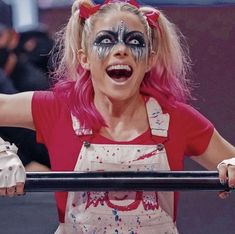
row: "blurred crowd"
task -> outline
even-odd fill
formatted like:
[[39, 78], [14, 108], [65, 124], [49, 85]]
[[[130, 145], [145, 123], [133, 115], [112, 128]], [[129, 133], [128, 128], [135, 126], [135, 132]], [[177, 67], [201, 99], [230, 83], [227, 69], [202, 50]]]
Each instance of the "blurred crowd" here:
[[[48, 30], [43, 25], [18, 32], [13, 28], [11, 22], [7, 22], [3, 16], [0, 20], [0, 93], [6, 94], [19, 93], [17, 92], [40, 90], [45, 90], [50, 88], [48, 63], [49, 59], [49, 55], [54, 43], [53, 39], [52, 39]], [[0, 127], [0, 136], [4, 139], [10, 142], [14, 142], [18, 149], [18, 153], [25, 166], [27, 171], [44, 171], [50, 169], [50, 164], [47, 150], [44, 145], [36, 143], [36, 135], [34, 131], [21, 128]], [[0, 4], [0, 11], [4, 13], [3, 4]]]

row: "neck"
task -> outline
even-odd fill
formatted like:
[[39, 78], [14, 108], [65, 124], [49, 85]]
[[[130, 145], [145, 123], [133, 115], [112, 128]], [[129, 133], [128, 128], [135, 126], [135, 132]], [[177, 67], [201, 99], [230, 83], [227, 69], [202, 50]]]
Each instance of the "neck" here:
[[120, 119], [131, 118], [137, 111], [143, 107], [145, 107], [145, 104], [142, 96], [140, 94], [125, 100], [115, 100], [111, 99], [108, 97], [96, 97], [95, 95], [95, 99], [94, 102], [96, 107], [101, 114], [107, 122], [110, 119], [118, 118], [120, 121]]
[[110, 98], [106, 97], [101, 98], [95, 97], [95, 103], [96, 107], [103, 117], [108, 127], [102, 128], [100, 132], [103, 135], [114, 140], [129, 140], [134, 138], [148, 129], [148, 120], [145, 106], [145, 102], [142, 96], [139, 94], [127, 100], [118, 101], [116, 100], [111, 100]]

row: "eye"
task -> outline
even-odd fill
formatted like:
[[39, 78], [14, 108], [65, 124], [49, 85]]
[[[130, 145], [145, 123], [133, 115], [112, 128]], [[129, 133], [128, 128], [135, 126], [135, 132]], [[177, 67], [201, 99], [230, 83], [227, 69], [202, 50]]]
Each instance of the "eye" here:
[[97, 46], [109, 46], [115, 43], [115, 39], [112, 35], [108, 34], [102, 34], [104, 35], [100, 35], [95, 39], [94, 44]]
[[102, 44], [108, 44], [112, 43], [111, 39], [109, 38], [105, 38], [99, 42]]
[[126, 40], [126, 44], [128, 44], [130, 46], [141, 47], [145, 47], [145, 40], [142, 34], [138, 32], [130, 32], [129, 35], [127, 35], [125, 42]]
[[140, 45], [140, 44], [139, 40], [135, 39], [133, 39], [129, 41], [128, 44], [133, 45]]

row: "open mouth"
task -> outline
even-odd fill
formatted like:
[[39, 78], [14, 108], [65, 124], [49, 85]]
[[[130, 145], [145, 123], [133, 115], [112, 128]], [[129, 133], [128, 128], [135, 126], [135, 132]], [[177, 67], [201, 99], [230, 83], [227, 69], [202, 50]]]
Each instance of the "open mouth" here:
[[109, 77], [115, 80], [116, 81], [124, 81], [131, 77], [131, 76], [133, 73], [133, 68], [128, 65], [113, 65], [109, 66], [106, 70], [106, 71]]

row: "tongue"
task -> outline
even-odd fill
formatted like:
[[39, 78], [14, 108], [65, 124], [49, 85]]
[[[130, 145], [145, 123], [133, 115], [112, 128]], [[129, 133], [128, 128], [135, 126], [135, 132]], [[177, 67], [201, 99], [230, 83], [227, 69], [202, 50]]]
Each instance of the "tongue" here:
[[112, 78], [114, 79], [125, 78], [129, 78], [131, 76], [132, 72], [125, 69], [116, 69], [108, 71], [107, 70], [108, 75]]

